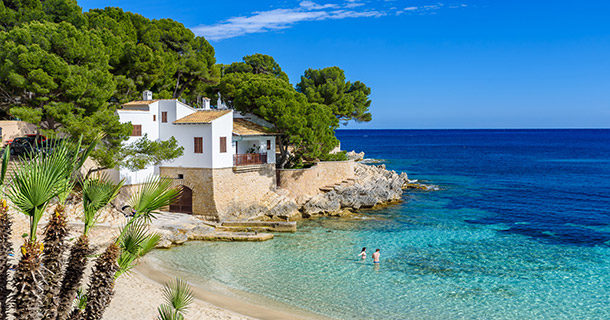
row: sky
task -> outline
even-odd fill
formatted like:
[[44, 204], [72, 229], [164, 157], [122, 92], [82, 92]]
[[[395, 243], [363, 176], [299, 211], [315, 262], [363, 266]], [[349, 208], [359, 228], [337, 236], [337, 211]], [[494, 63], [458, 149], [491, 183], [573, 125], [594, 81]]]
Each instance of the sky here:
[[391, 0], [279, 1], [257, 0], [188, 1], [178, 0], [169, 1], [151, 0], [80, 1], [84, 10], [113, 6], [153, 19], [170, 18], [182, 23], [197, 35], [205, 37], [215, 47], [217, 63], [229, 63], [241, 60], [242, 56], [261, 53], [273, 56], [295, 85], [306, 69], [338, 66], [344, 70], [349, 81], [363, 81], [371, 90], [373, 121], [366, 123], [349, 123], [346, 128], [365, 129], [524, 128], [610, 128], [610, 1], [600, 0], [579, 1], [511, 0]]

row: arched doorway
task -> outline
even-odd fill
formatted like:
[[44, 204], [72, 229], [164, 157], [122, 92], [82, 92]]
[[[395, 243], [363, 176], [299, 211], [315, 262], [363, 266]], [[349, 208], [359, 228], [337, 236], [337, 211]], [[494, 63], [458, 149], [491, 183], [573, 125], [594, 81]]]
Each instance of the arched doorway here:
[[192, 190], [186, 186], [182, 186], [182, 191], [180, 197], [170, 204], [169, 211], [171, 212], [175, 212], [192, 214]]

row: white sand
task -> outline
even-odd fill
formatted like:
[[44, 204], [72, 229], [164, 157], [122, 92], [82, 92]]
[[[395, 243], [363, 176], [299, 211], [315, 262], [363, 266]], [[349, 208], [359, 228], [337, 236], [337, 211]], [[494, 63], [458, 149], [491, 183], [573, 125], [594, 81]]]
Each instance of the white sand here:
[[[119, 278], [116, 284], [116, 293], [111, 303], [105, 313], [103, 319], [110, 320], [156, 319], [157, 313], [157, 308], [160, 304], [164, 303], [161, 290], [162, 286], [158, 283], [153, 281], [136, 271], [129, 275]], [[222, 320], [229, 319], [233, 320], [240, 319], [254, 319], [215, 306], [199, 299], [195, 299], [189, 308], [185, 318], [188, 319], [199, 319]]]

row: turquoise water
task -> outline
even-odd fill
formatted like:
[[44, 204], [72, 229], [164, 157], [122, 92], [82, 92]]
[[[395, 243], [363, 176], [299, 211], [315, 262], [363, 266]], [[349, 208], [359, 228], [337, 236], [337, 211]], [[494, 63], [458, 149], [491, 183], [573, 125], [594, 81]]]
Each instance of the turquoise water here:
[[[338, 319], [610, 319], [610, 313], [610, 191], [610, 131], [440, 131], [344, 131], [339, 133], [344, 148], [366, 151], [367, 156], [385, 160], [389, 168], [408, 172], [411, 178], [426, 180], [443, 187], [439, 192], [406, 192], [402, 204], [379, 210], [362, 211], [360, 216], [351, 219], [327, 218], [299, 223], [299, 232], [292, 234], [278, 234], [274, 240], [261, 243], [225, 243], [199, 242], [152, 254], [166, 265], [182, 272], [204, 285], [210, 281]], [[369, 260], [374, 248], [381, 248], [381, 266], [375, 267]], [[355, 257], [364, 245], [369, 249], [369, 259], [362, 262]]]

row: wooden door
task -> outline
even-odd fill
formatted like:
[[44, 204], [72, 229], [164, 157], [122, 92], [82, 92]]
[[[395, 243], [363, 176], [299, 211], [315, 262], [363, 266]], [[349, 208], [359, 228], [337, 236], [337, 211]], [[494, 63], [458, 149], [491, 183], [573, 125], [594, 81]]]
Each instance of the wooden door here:
[[182, 192], [180, 197], [170, 205], [169, 210], [171, 212], [175, 212], [192, 214], [192, 190], [186, 186], [182, 186]]

